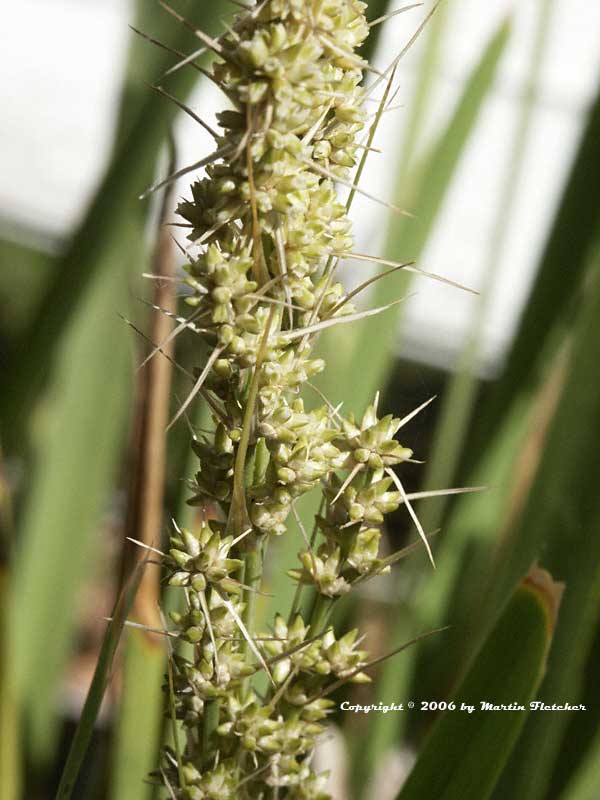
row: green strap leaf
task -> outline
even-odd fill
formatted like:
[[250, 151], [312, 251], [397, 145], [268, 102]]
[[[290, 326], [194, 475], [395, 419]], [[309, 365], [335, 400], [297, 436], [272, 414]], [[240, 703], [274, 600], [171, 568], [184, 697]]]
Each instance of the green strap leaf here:
[[600, 730], [594, 738], [589, 748], [587, 755], [574, 774], [564, 791], [560, 796], [560, 800], [597, 800], [600, 783]]
[[38, 761], [49, 757], [56, 727], [55, 708], [59, 681], [69, 650], [77, 613], [76, 599], [83, 579], [92, 576], [101, 515], [109, 500], [129, 408], [130, 377], [129, 334], [114, 312], [122, 301], [122, 276], [112, 271], [99, 274], [85, 303], [81, 305], [63, 345], [46, 413], [45, 425], [38, 434], [39, 443], [32, 485], [24, 507], [11, 584], [9, 627], [10, 667], [17, 697], [27, 708], [31, 727], [28, 742]]
[[[489, 596], [490, 605], [500, 601], [508, 583], [525, 559], [540, 550], [543, 563], [568, 584], [548, 674], [539, 696], [547, 703], [567, 701], [576, 705], [580, 694], [585, 659], [592, 640], [600, 609], [600, 540], [596, 533], [600, 525], [600, 501], [597, 490], [598, 442], [600, 435], [600, 384], [591, 378], [597, 368], [598, 338], [600, 334], [600, 249], [592, 259], [579, 320], [574, 330], [566, 380], [537, 473], [520, 522], [504, 545], [501, 564]], [[514, 800], [540, 800], [545, 797], [555, 761], [569, 718], [568, 714], [553, 714], [547, 719], [533, 717], [527, 724], [522, 747], [503, 779], [501, 797], [510, 797]]]
[[[9, 579], [3, 566], [0, 566], [0, 794], [4, 800], [19, 800], [22, 796], [22, 757], [20, 743], [20, 722], [17, 704], [13, 685], [7, 678], [9, 655], [7, 651], [5, 631], [7, 616], [5, 607], [8, 583]], [[5, 487], [0, 484], [0, 495]]]
[[146, 563], [140, 561], [119, 597], [105, 635], [92, 682], [84, 706], [81, 717], [74, 735], [56, 796], [56, 800], [68, 800], [72, 795], [80, 769], [89, 746], [104, 694], [110, 680], [112, 666], [116, 650], [128, 615], [133, 603]]
[[143, 630], [129, 630], [126, 637], [126, 647], [123, 668], [123, 690], [120, 704], [118, 726], [116, 732], [114, 759], [114, 769], [111, 782], [111, 797], [115, 800], [150, 800], [153, 794], [153, 788], [145, 779], [158, 763], [158, 753], [163, 716], [163, 695], [161, 687], [166, 669], [166, 649]]
[[[563, 586], [555, 583], [547, 572], [534, 568], [518, 586], [453, 698], [456, 709], [443, 712], [405, 785], [398, 796], [398, 800], [423, 800], [430, 797], [439, 800], [486, 800], [490, 797], [502, 769], [519, 735], [544, 672]], [[515, 704], [524, 710], [482, 710], [482, 701], [498, 706]], [[464, 710], [464, 706], [473, 707], [472, 714]]]
[[[554, 7], [554, 0], [544, 0], [538, 4], [535, 33], [528, 76], [518, 114], [514, 135], [506, 162], [507, 166], [499, 194], [498, 208], [486, 248], [486, 263], [482, 280], [481, 295], [478, 299], [473, 321], [455, 371], [444, 393], [422, 489], [429, 490], [452, 485], [468, 434], [479, 386], [476, 363], [483, 338], [483, 331], [497, 283], [504, 262], [505, 244], [514, 223], [515, 200], [530, 138], [530, 130], [540, 85], [542, 69]], [[439, 497], [424, 505], [420, 518], [425, 530], [434, 530], [441, 526], [449, 498]]]
[[[114, 157], [84, 221], [41, 296], [7, 372], [11, 390], [1, 395], [3, 432], [10, 442], [18, 437], [42, 385], [51, 376], [50, 401], [36, 433], [39, 444], [31, 491], [25, 500], [11, 601], [10, 649], [16, 696], [25, 707], [31, 724], [28, 742], [35, 762], [47, 760], [55, 744], [57, 686], [71, 644], [77, 606], [74, 600], [86, 575], [91, 574], [102, 508], [109, 498], [123, 444], [123, 434], [130, 405], [131, 368], [128, 333], [116, 316], [124, 308], [123, 282], [146, 256], [143, 225], [147, 207], [136, 199], [151, 178], [156, 156], [176, 110], [141, 84], [135, 113], [119, 134]], [[148, 30], [176, 48], [197, 48], [197, 40], [181, 24], [170, 25], [169, 30]], [[208, 23], [222, 6], [201, 6], [189, 0], [190, 19], [199, 24]], [[189, 67], [180, 71], [170, 89], [186, 94], [198, 73]], [[161, 70], [177, 58], [163, 53], [152, 59], [152, 79], [159, 79]], [[164, 21], [171, 17], [161, 10]]]

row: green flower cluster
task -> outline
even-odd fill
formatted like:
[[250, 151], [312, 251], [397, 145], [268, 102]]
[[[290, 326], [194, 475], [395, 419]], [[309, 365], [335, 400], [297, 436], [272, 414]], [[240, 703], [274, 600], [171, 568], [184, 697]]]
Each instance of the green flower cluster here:
[[[190, 239], [197, 247], [186, 277], [194, 319], [213, 355], [198, 373], [200, 386], [214, 413], [216, 432], [192, 442], [200, 463], [191, 502], [216, 513], [196, 531], [175, 529], [167, 559], [169, 584], [182, 590], [183, 610], [170, 615], [177, 636], [189, 645], [171, 658], [170, 703], [187, 732], [183, 754], [166, 748], [160, 774], [170, 797], [191, 800], [286, 797], [292, 800], [328, 800], [324, 777], [311, 768], [311, 755], [332, 703], [325, 696], [337, 683], [366, 681], [366, 657], [354, 630], [338, 638], [326, 620], [333, 599], [348, 591], [356, 580], [386, 569], [379, 556], [380, 522], [403, 502], [402, 493], [391, 489], [390, 468], [410, 458], [411, 452], [393, 439], [401, 423], [389, 417], [378, 419], [375, 405], [358, 421], [326, 405], [309, 410], [299, 396], [300, 390], [325, 364], [310, 354], [322, 323], [353, 310], [333, 277], [337, 259], [352, 248], [350, 221], [336, 193], [335, 179], [347, 180], [360, 152], [356, 138], [364, 126], [360, 85], [364, 64], [355, 52], [368, 34], [363, 3], [356, 0], [265, 0], [239, 13], [233, 27], [211, 44], [221, 57], [212, 74], [233, 105], [218, 116], [223, 132], [206, 176], [192, 185], [192, 199], [179, 207], [179, 212], [193, 227]], [[320, 545], [309, 543], [300, 556], [301, 568], [289, 573], [302, 586], [311, 586], [316, 599], [310, 619], [293, 612], [287, 622], [277, 615], [270, 633], [256, 635], [252, 611], [260, 581], [260, 553], [269, 537], [282, 535], [296, 499], [319, 484], [325, 501], [314, 525]], [[252, 688], [252, 675], [266, 671], [271, 685], [263, 699]]]

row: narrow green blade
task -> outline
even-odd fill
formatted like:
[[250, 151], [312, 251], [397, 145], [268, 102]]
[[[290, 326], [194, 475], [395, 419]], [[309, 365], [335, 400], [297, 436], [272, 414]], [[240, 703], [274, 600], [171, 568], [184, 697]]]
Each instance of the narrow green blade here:
[[[461, 685], [452, 697], [457, 709], [447, 711], [440, 717], [397, 800], [423, 800], [430, 797], [439, 800], [486, 800], [490, 797], [499, 775], [519, 735], [544, 672], [562, 587], [553, 582], [548, 573], [535, 568], [516, 589]], [[524, 709], [500, 711], [482, 710], [482, 701], [499, 706], [515, 703]], [[473, 707], [472, 714], [464, 710], [464, 706]]]
[[74, 735], [56, 796], [56, 800], [68, 800], [72, 795], [82, 763], [88, 748], [104, 694], [110, 680], [113, 661], [123, 628], [143, 574], [145, 563], [140, 563], [122, 592], [113, 612], [112, 618], [108, 625], [92, 682], [84, 706], [81, 717]]
[[[25, 506], [11, 584], [9, 631], [10, 664], [19, 701], [25, 703], [31, 713], [30, 744], [39, 757], [49, 752], [58, 685], [70, 645], [77, 612], [76, 598], [82, 581], [93, 574], [95, 543], [102, 510], [109, 501], [129, 406], [130, 369], [128, 333], [115, 312], [122, 307], [122, 276], [114, 271], [98, 275], [94, 288], [74, 319], [61, 352], [45, 429], [40, 437], [33, 483]], [[111, 381], [105, 376], [110, 367]]]
[[567, 786], [560, 795], [560, 800], [597, 800], [600, 783], [600, 730], [594, 738], [591, 744], [587, 755]]
[[[498, 574], [489, 596], [490, 607], [501, 598], [507, 584], [523, 562], [540, 550], [543, 562], [568, 584], [548, 674], [539, 697], [547, 703], [562, 702], [577, 703], [582, 685], [582, 671], [600, 611], [600, 506], [597, 489], [597, 478], [600, 461], [597, 444], [600, 439], [600, 382], [590, 379], [597, 367], [597, 345], [600, 335], [600, 250], [592, 257], [581, 310], [574, 332], [568, 374], [539, 468], [529, 494], [521, 520], [512, 537], [505, 542]], [[535, 717], [528, 722], [522, 748], [504, 777], [501, 787], [513, 800], [541, 800], [546, 794], [553, 767], [569, 717], [565, 714], [553, 714], [547, 720]]]
[[9, 679], [8, 671], [9, 655], [7, 651], [7, 638], [5, 634], [5, 628], [7, 623], [6, 602], [8, 578], [3, 567], [0, 567], [0, 794], [4, 800], [20, 800], [22, 793], [22, 757], [20, 743], [20, 721], [13, 683]]
[[127, 633], [125, 656], [123, 668], [123, 689], [119, 711], [119, 719], [116, 743], [116, 755], [110, 795], [116, 800], [149, 800], [153, 794], [153, 787], [146, 782], [148, 775], [158, 765], [158, 752], [163, 715], [163, 699], [161, 687], [166, 667], [165, 649], [153, 636], [138, 630], [131, 630]]
[[[505, 397], [504, 406], [499, 410], [495, 396], [484, 407], [485, 418], [495, 421], [483, 438], [471, 430], [466, 454], [471, 464], [467, 474], [459, 481], [464, 485], [486, 484], [492, 487], [490, 492], [462, 497], [458, 502], [439, 542], [442, 551], [437, 571], [418, 594], [416, 605], [421, 624], [440, 624], [445, 618], [452, 618], [456, 627], [443, 637], [444, 665], [425, 644], [418, 676], [419, 687], [424, 693], [442, 680], [440, 669], [447, 676], [457, 669], [464, 656], [464, 639], [455, 604], [455, 597], [465, 610], [482, 596], [481, 577], [490, 568], [491, 542], [507, 523], [507, 512], [515, 486], [515, 472], [527, 448], [536, 445], [547, 426], [545, 406], [556, 392], [555, 383], [562, 385], [561, 355], [574, 315], [580, 315], [583, 297], [589, 300], [590, 286], [582, 283], [582, 276], [589, 265], [590, 221], [588, 210], [578, 218], [581, 199], [578, 192], [596, 191], [588, 182], [587, 164], [592, 176], [599, 165], [600, 96], [598, 97], [589, 119], [546, 247], [539, 278], [530, 301], [535, 306], [545, 296], [549, 304], [535, 317], [546, 322], [530, 329], [538, 350], [531, 352], [530, 341], [520, 337], [522, 345], [530, 356], [531, 370], [523, 380], [512, 372], [512, 358], [524, 363], [514, 348], [507, 367], [513, 376], [502, 391]], [[518, 548], [515, 541], [504, 549], [510, 559], [523, 553], [523, 560], [513, 568], [496, 602], [528, 560], [543, 546], [540, 538], [536, 542], [527, 530]], [[577, 239], [577, 245], [573, 252], [577, 257], [573, 278], [564, 279], [562, 261], [553, 252], [552, 242], [557, 242], [558, 254]], [[565, 291], [560, 301], [545, 293], [547, 286], [553, 285], [552, 269], [561, 273]], [[471, 561], [476, 579], [471, 583], [466, 580], [465, 567], [467, 555]], [[562, 453], [553, 457], [552, 465], [558, 467], [570, 464]], [[566, 237], [566, 245], [559, 243], [559, 231]], [[579, 234], [589, 245], [581, 250]], [[551, 529], [540, 534], [545, 540], [552, 535]], [[524, 315], [532, 317], [528, 306]], [[515, 531], [514, 518], [509, 528]]]
[[[502, 267], [506, 241], [513, 224], [513, 210], [526, 154], [535, 101], [538, 93], [541, 72], [555, 0], [544, 0], [538, 4], [535, 35], [532, 48], [529, 72], [510, 150], [506, 160], [507, 167], [499, 195], [498, 209], [486, 249], [486, 265], [474, 318], [456, 369], [444, 394], [423, 484], [423, 490], [435, 490], [452, 485], [466, 439], [479, 384], [476, 372], [477, 358], [480, 350], [484, 326]], [[428, 501], [423, 507], [419, 517], [426, 531], [440, 528], [448, 497], [439, 497]]]

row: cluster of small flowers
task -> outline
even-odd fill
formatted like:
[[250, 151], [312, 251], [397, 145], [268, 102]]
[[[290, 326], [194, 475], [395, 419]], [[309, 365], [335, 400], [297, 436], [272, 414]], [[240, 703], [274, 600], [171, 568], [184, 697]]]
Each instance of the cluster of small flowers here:
[[[322, 789], [326, 776], [318, 776], [311, 770], [309, 757], [323, 728], [320, 724], [334, 703], [319, 695], [326, 682], [345, 680], [360, 683], [370, 680], [362, 670], [367, 654], [358, 648], [357, 630], [352, 630], [337, 640], [331, 628], [315, 637], [298, 613], [288, 625], [280, 615], [275, 616], [273, 632], [256, 640], [263, 643], [264, 664], [268, 664], [274, 688], [271, 698], [262, 703], [252, 690], [244, 691], [243, 683], [262, 666], [247, 664], [239, 646], [240, 634], [237, 623], [243, 611], [242, 588], [230, 575], [240, 564], [229, 556], [231, 537], [221, 537], [218, 523], [205, 523], [197, 536], [182, 529], [173, 540], [169, 559], [172, 585], [185, 586], [188, 606], [184, 613], [170, 612], [181, 639], [193, 644], [193, 658], [173, 655], [173, 692], [175, 712], [189, 733], [180, 773], [175, 752], [167, 750], [163, 778], [176, 796], [192, 800], [210, 798], [226, 800], [245, 796], [237, 787], [244, 783], [249, 797], [269, 796], [260, 793], [276, 787], [288, 790], [287, 797], [305, 800], [323, 800], [329, 796]], [[209, 704], [216, 701], [218, 712], [210, 753], [219, 753], [216, 762], [208, 766], [198, 735]], [[219, 786], [218, 793], [210, 793], [212, 784]], [[185, 779], [185, 786], [181, 785], [181, 772]]]
[[[323, 695], [326, 688], [343, 681], [364, 682], [366, 657], [353, 630], [339, 638], [321, 621], [276, 617], [271, 633], [260, 638], [243, 626], [249, 591], [241, 557], [249, 542], [285, 533], [287, 519], [297, 498], [320, 482], [326, 503], [315, 524], [323, 543], [300, 554], [302, 567], [289, 574], [327, 600], [346, 593], [356, 579], [382, 570], [378, 525], [404, 498], [391, 488], [390, 468], [412, 455], [394, 440], [400, 421], [378, 417], [375, 405], [358, 421], [326, 405], [309, 410], [298, 395], [303, 385], [325, 365], [310, 354], [321, 323], [351, 310], [331, 267], [353, 244], [345, 207], [336, 196], [335, 179], [347, 180], [358, 156], [357, 136], [365, 123], [359, 100], [363, 61], [354, 53], [369, 32], [359, 0], [265, 0], [239, 14], [233, 26], [212, 45], [222, 57], [212, 74], [234, 106], [218, 116], [223, 135], [218, 137], [215, 159], [178, 212], [192, 225], [191, 241], [198, 246], [186, 278], [194, 317], [213, 353], [201, 375], [203, 389], [215, 414], [216, 431], [192, 443], [200, 462], [192, 503], [216, 510], [216, 518], [193, 532], [176, 529], [167, 560], [170, 585], [183, 588], [186, 610], [170, 614], [177, 634], [190, 647], [172, 658], [171, 702], [186, 731], [186, 748], [180, 756], [167, 748], [161, 774], [171, 797], [189, 800], [284, 797], [297, 800], [328, 800], [324, 777], [311, 770], [311, 754], [331, 704]], [[246, 530], [232, 520], [241, 443]], [[273, 685], [263, 702], [256, 696], [248, 680], [260, 669], [267, 670]]]

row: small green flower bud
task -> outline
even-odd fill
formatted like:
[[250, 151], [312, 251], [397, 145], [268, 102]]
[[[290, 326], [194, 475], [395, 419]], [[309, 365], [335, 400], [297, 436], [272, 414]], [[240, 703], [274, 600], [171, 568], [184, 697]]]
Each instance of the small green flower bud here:
[[359, 684], [363, 684], [370, 683], [372, 680], [370, 676], [363, 672], [359, 672], [350, 679], [352, 683]]
[[201, 780], [201, 775], [194, 765], [188, 762], [182, 766], [182, 771], [185, 777], [187, 783], [197, 783]]
[[280, 481], [285, 484], [289, 484], [296, 480], [296, 473], [292, 469], [285, 467], [281, 467], [277, 469], [277, 476]]
[[239, 336], [234, 336], [231, 340], [228, 348], [230, 352], [237, 355], [241, 355], [245, 352], [246, 348], [246, 344], [243, 338]]
[[170, 557], [180, 566], [185, 567], [189, 563], [190, 559], [190, 555], [187, 553], [177, 549], [171, 549], [169, 552]]
[[231, 291], [228, 287], [224, 286], [219, 286], [212, 291], [212, 298], [216, 303], [221, 304], [225, 304], [230, 302], [232, 296]]
[[177, 572], [170, 576], [168, 581], [169, 585], [178, 587], [187, 586], [189, 582], [189, 574], [186, 572]]
[[353, 456], [355, 460], [360, 463], [365, 463], [368, 461], [371, 454], [370, 451], [364, 448], [358, 448], [353, 451]]
[[204, 575], [200, 573], [195, 573], [191, 579], [191, 584], [193, 589], [197, 592], [201, 592], [205, 590], [207, 585], [206, 579]]
[[221, 344], [225, 346], [229, 345], [234, 336], [234, 332], [233, 328], [229, 325], [222, 325], [219, 330], [219, 339]]
[[203, 631], [197, 627], [193, 626], [186, 629], [185, 633], [185, 637], [188, 641], [192, 643], [196, 643], [201, 640], [203, 635]]
[[225, 380], [229, 379], [232, 375], [233, 371], [232, 367], [230, 363], [227, 359], [217, 359], [213, 367], [214, 371], [218, 377]]

